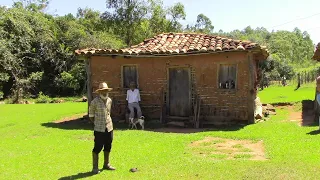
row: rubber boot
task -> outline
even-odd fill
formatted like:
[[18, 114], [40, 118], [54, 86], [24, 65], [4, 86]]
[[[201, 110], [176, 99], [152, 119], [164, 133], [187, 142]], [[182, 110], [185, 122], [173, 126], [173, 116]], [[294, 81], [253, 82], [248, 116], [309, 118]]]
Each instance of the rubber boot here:
[[98, 161], [99, 163], [99, 155], [94, 152], [92, 152], [92, 156], [93, 164], [92, 173], [97, 174], [101, 173], [100, 172], [98, 168], [98, 163], [99, 165]]
[[110, 165], [109, 162], [109, 158], [110, 152], [105, 152], [104, 150], [104, 164], [103, 169], [110, 170], [115, 170], [115, 168]]

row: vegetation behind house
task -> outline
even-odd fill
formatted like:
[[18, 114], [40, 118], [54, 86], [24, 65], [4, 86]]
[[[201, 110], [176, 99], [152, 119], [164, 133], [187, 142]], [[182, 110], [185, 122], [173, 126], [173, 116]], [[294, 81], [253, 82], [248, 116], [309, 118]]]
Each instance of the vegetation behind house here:
[[311, 59], [315, 47], [308, 32], [296, 28], [292, 31], [275, 31], [269, 32], [264, 26], [254, 29], [249, 26], [241, 30], [226, 32], [222, 30], [214, 31], [214, 23], [205, 14], [199, 14], [195, 23], [184, 26], [182, 22], [186, 16], [183, 4], [177, 3], [170, 7], [166, 7], [160, 0], [140, 0], [122, 1], [106, 0], [106, 12], [101, 12], [88, 8], [79, 8], [76, 15], [68, 14], [64, 16], [53, 15], [46, 12], [46, 8], [49, 4], [49, 0], [21, 0], [15, 2], [12, 7], [0, 7], [0, 99], [12, 97], [14, 103], [23, 97], [35, 97], [41, 92], [46, 95], [53, 96], [72, 96], [86, 93], [86, 74], [83, 62], [77, 60], [73, 50], [80, 48], [94, 47], [99, 48], [120, 48], [136, 44], [161, 32], [194, 32], [212, 34], [243, 40], [249, 40], [267, 46], [271, 54], [268, 61], [261, 63], [264, 76], [271, 80], [278, 80], [285, 76], [288, 80], [296, 76], [298, 72], [318, 72], [318, 66]]

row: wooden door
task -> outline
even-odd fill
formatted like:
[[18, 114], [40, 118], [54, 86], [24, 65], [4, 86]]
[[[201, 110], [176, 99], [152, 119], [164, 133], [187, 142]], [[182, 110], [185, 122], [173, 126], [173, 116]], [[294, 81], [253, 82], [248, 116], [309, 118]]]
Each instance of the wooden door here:
[[186, 117], [190, 115], [190, 94], [191, 90], [190, 83], [190, 69], [188, 68], [169, 68], [169, 95], [168, 93], [169, 99], [169, 106], [168, 108], [170, 117], [171, 116]]

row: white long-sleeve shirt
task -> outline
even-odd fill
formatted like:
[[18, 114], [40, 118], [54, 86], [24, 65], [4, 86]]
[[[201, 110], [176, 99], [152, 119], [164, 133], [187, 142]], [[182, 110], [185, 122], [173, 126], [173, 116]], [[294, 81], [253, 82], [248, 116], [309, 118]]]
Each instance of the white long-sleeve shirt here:
[[127, 96], [126, 101], [127, 99], [128, 103], [139, 103], [141, 101], [139, 89], [134, 89], [133, 92], [130, 88], [128, 91], [127, 89]]

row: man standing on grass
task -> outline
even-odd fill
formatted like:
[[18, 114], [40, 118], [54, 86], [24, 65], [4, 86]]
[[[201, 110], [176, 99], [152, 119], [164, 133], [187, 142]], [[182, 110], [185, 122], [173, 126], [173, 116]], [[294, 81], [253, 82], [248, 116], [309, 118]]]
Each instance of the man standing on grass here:
[[95, 91], [100, 95], [91, 101], [89, 109], [89, 115], [90, 121], [94, 122], [94, 147], [92, 151], [93, 166], [92, 173], [96, 174], [100, 173], [98, 166], [99, 158], [99, 154], [104, 147], [104, 164], [103, 169], [110, 170], [114, 170], [116, 169], [109, 164], [109, 157], [112, 145], [113, 137], [113, 125], [111, 117], [111, 109], [112, 101], [109, 97], [109, 92], [113, 89], [108, 87], [107, 83], [99, 83], [99, 89]]
[[[318, 76], [316, 80], [316, 99], [318, 103], [318, 106], [320, 106], [320, 76]], [[320, 116], [318, 117], [319, 119], [319, 131], [320, 129]]]
[[135, 113], [134, 109], [138, 110], [137, 111], [137, 115], [139, 119], [142, 115], [141, 109], [139, 103], [141, 100], [140, 96], [140, 92], [139, 89], [136, 88], [136, 84], [133, 82], [131, 82], [130, 84], [130, 88], [131, 89], [127, 90], [127, 97], [126, 99], [128, 103], [128, 107], [130, 111], [129, 119], [130, 118], [134, 118]]

